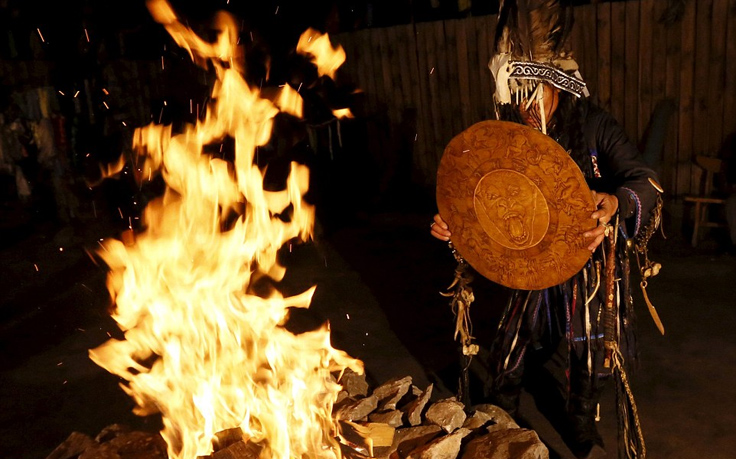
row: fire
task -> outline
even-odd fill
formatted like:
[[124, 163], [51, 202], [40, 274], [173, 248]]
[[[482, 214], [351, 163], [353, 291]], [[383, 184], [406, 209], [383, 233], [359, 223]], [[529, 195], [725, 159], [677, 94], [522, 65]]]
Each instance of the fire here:
[[317, 67], [319, 76], [326, 75], [333, 79], [335, 78], [335, 71], [346, 61], [346, 54], [342, 47], [333, 48], [327, 35], [323, 35], [317, 31], [312, 29], [308, 29], [300, 37], [297, 47], [297, 52], [312, 55], [312, 61]]
[[[179, 45], [188, 50], [195, 62], [214, 67], [217, 77], [205, 118], [175, 134], [170, 126], [150, 125], [136, 130], [133, 147], [146, 156], [142, 176], [160, 170], [168, 186], [164, 196], [145, 209], [145, 229], [131, 246], [116, 240], [107, 240], [100, 255], [111, 269], [107, 283], [116, 305], [113, 316], [126, 336], [123, 340], [112, 339], [89, 353], [94, 362], [127, 381], [121, 386], [137, 403], [136, 414], [162, 413], [169, 457], [187, 459], [210, 454], [215, 433], [239, 426], [249, 440], [263, 446], [262, 458], [340, 458], [336, 424], [330, 414], [340, 388], [330, 374], [350, 368], [362, 373], [362, 363], [331, 346], [328, 326], [295, 336], [283, 327], [290, 307], [308, 308], [314, 288], [297, 296], [285, 298], [278, 292], [257, 296], [253, 284], [268, 278], [281, 281], [286, 271], [277, 261], [277, 251], [290, 240], [310, 238], [315, 210], [301, 199], [308, 187], [308, 169], [293, 163], [285, 191], [263, 191], [264, 172], [254, 164], [255, 149], [269, 140], [273, 118], [279, 111], [277, 104], [290, 113], [301, 113], [299, 93], [285, 89], [276, 102], [265, 100], [243, 80], [234, 20], [224, 13], [218, 17], [219, 40], [210, 44], [180, 23], [170, 5], [163, 0], [147, 2], [155, 19], [163, 24]], [[227, 136], [234, 140], [235, 160], [231, 163], [202, 153], [204, 146], [222, 142]], [[225, 216], [239, 216], [225, 228]]]

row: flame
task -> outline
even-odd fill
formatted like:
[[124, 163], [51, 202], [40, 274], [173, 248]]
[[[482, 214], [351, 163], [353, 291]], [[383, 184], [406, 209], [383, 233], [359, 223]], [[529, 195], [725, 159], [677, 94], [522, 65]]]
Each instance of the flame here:
[[344, 49], [338, 45], [335, 49], [332, 45], [328, 35], [324, 35], [317, 31], [310, 28], [301, 35], [297, 47], [297, 52], [304, 54], [308, 54], [312, 56], [311, 60], [317, 67], [319, 76], [326, 75], [333, 79], [338, 68], [345, 62], [346, 56]]
[[349, 108], [343, 108], [341, 109], [336, 109], [332, 110], [333, 115], [337, 118], [353, 118], [353, 115]]
[[282, 89], [277, 103], [282, 111], [301, 118], [303, 109], [303, 100], [299, 93], [290, 86], [286, 84]]
[[[264, 447], [261, 457], [284, 458], [340, 458], [336, 425], [331, 413], [340, 388], [331, 375], [349, 368], [362, 373], [362, 363], [331, 346], [328, 326], [295, 336], [283, 327], [290, 307], [307, 308], [315, 288], [287, 299], [277, 291], [261, 296], [254, 294], [254, 284], [266, 278], [281, 281], [286, 270], [277, 262], [277, 251], [294, 237], [306, 241], [311, 235], [315, 210], [301, 199], [307, 190], [309, 173], [305, 167], [294, 163], [284, 191], [263, 191], [264, 172], [254, 164], [255, 149], [269, 140], [273, 117], [280, 111], [274, 103], [263, 98], [242, 79], [239, 53], [234, 47], [237, 35], [232, 17], [222, 14], [218, 17], [219, 39], [213, 43], [205, 42], [180, 23], [169, 4], [162, 0], [147, 2], [154, 18], [163, 24], [178, 44], [188, 50], [195, 62], [214, 67], [217, 77], [204, 119], [174, 135], [170, 126], [151, 125], [135, 130], [134, 148], [146, 156], [142, 171], [161, 171], [168, 187], [163, 197], [147, 206], [144, 215], [145, 229], [130, 247], [117, 240], [107, 240], [100, 255], [111, 269], [107, 285], [116, 304], [113, 316], [126, 336], [123, 340], [112, 339], [90, 352], [92, 361], [124, 379], [123, 389], [137, 402], [136, 414], [161, 413], [169, 457], [187, 459], [210, 454], [215, 433], [240, 426], [245, 438]], [[228, 136], [234, 140], [235, 160], [231, 163], [203, 154], [203, 146], [220, 143]], [[300, 100], [286, 89], [279, 103], [283, 110], [300, 111]], [[240, 216], [224, 230], [223, 216]]]
[[98, 185], [105, 180], [109, 178], [115, 177], [122, 172], [125, 167], [126, 163], [126, 158], [124, 154], [121, 154], [114, 162], [106, 164], [99, 164], [100, 177], [94, 180], [90, 179], [87, 179], [86, 182], [89, 187], [93, 187]]

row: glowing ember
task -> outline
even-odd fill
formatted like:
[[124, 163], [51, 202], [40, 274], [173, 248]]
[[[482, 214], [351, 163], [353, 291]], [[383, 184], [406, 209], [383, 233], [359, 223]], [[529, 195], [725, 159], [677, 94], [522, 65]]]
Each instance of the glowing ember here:
[[[239, 426], [247, 438], [264, 446], [262, 457], [284, 458], [332, 458], [340, 456], [331, 410], [340, 389], [329, 374], [349, 368], [362, 373], [362, 363], [331, 347], [328, 326], [296, 336], [283, 328], [290, 307], [308, 307], [313, 289], [289, 299], [274, 291], [268, 297], [256, 296], [252, 285], [266, 277], [279, 281], [285, 272], [277, 262], [277, 251], [292, 238], [309, 239], [313, 223], [313, 208], [301, 200], [307, 190], [308, 170], [293, 163], [285, 191], [263, 192], [263, 172], [254, 163], [254, 149], [268, 141], [277, 103], [293, 114], [302, 110], [296, 91], [283, 91], [278, 103], [263, 99], [242, 79], [234, 20], [229, 15], [218, 15], [219, 39], [214, 43], [207, 43], [181, 24], [165, 0], [148, 1], [152, 14], [197, 63], [214, 67], [217, 77], [204, 119], [173, 136], [171, 126], [150, 125], [135, 131], [134, 147], [146, 156], [143, 175], [160, 170], [168, 186], [164, 196], [145, 209], [145, 230], [131, 246], [116, 240], [106, 241], [100, 254], [112, 270], [107, 283], [117, 306], [112, 315], [125, 333], [125, 340], [112, 339], [89, 353], [94, 362], [126, 380], [123, 389], [137, 401], [137, 414], [162, 413], [169, 457], [188, 458], [211, 454], [214, 433]], [[226, 137], [233, 138], [235, 155], [233, 164], [202, 154], [203, 146], [221, 144]], [[223, 216], [239, 215], [225, 230]]]

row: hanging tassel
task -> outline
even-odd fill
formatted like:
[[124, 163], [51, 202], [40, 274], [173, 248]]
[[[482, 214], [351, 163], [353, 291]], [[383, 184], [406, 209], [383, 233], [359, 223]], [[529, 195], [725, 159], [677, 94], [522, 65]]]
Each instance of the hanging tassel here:
[[523, 317], [524, 319], [526, 309], [532, 292], [529, 291], [525, 300], [522, 307], [520, 314], [518, 315], [517, 328], [513, 339], [507, 355], [505, 359], [503, 368], [504, 372], [507, 369], [510, 358], [516, 346], [519, 336], [523, 322]]
[[613, 357], [614, 372], [614, 376], [616, 383], [616, 401], [619, 426], [618, 432], [619, 448], [619, 456], [626, 459], [646, 459], [646, 448], [637, 408], [625, 369], [621, 353], [617, 350]]
[[479, 352], [479, 346], [473, 343], [474, 339], [472, 335], [472, 325], [470, 317], [470, 306], [474, 300], [474, 295], [470, 284], [473, 279], [467, 263], [450, 242], [450, 248], [458, 264], [455, 270], [455, 277], [445, 293], [439, 292], [443, 296], [452, 298], [450, 304], [455, 317], [455, 326], [454, 339], [458, 341], [458, 334], [462, 345], [462, 366], [457, 399], [466, 404], [470, 404], [469, 395], [469, 369], [473, 356]]
[[661, 334], [664, 335], [665, 331], [663, 324], [654, 306], [651, 302], [647, 293], [646, 289], [647, 285], [647, 281], [643, 280], [640, 285], [642, 291], [643, 297], [654, 322]]

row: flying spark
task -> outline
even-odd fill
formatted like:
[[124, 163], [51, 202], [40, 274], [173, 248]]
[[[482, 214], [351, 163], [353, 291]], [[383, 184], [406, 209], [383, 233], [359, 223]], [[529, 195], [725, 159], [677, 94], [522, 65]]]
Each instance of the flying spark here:
[[40, 30], [40, 28], [37, 28], [37, 31], [43, 43], [44, 42], [45, 44], [45, 40]]

